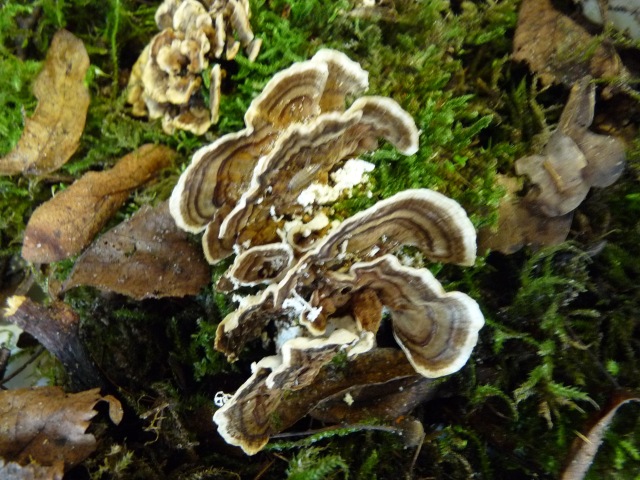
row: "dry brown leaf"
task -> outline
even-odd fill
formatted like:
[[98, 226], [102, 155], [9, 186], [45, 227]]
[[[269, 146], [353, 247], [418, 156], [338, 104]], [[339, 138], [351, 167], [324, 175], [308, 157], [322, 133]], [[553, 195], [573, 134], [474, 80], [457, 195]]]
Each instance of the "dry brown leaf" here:
[[65, 470], [80, 463], [96, 449], [96, 440], [93, 435], [85, 433], [91, 420], [97, 413], [93, 408], [98, 401], [102, 400], [98, 388], [74, 394], [66, 394], [60, 387], [40, 387], [31, 389], [19, 389], [0, 392], [0, 456], [7, 462], [16, 462], [23, 466], [33, 462], [41, 466], [64, 466]]
[[575, 440], [572, 446], [567, 464], [561, 476], [561, 480], [580, 480], [585, 477], [603, 440], [605, 434], [619, 408], [629, 402], [640, 402], [640, 397], [626, 394], [619, 394], [614, 397], [609, 407], [602, 412], [600, 417], [597, 421], [590, 429], [586, 435], [580, 435]]
[[136, 299], [152, 298], [170, 296], [178, 297], [197, 294], [210, 280], [209, 268], [199, 245], [191, 244], [186, 233], [176, 227], [166, 202], [155, 208], [144, 207], [129, 220], [117, 226], [97, 239], [78, 260], [69, 278], [64, 286], [64, 290], [80, 285], [89, 285], [130, 296]]
[[535, 73], [539, 75], [544, 84], [559, 83], [571, 85], [588, 75], [597, 78], [608, 78], [628, 75], [628, 74], [612, 44], [604, 40], [596, 46], [596, 40], [585, 29], [570, 18], [555, 9], [550, 0], [524, 0], [520, 9], [518, 23], [514, 38], [514, 60], [526, 62]]
[[62, 191], [36, 209], [32, 215], [26, 228], [22, 251], [23, 258], [34, 263], [48, 263], [61, 260], [78, 253], [88, 245], [110, 217], [118, 210], [128, 197], [131, 191], [149, 180], [160, 170], [170, 165], [175, 158], [175, 152], [168, 147], [148, 144], [125, 156], [112, 169], [101, 172], [88, 172], [68, 188]]
[[0, 477], [4, 480], [62, 480], [64, 472], [63, 465], [62, 463], [52, 466], [41, 466], [33, 463], [23, 466], [15, 462], [6, 462], [0, 457]]
[[111, 395], [106, 395], [101, 399], [107, 402], [109, 410], [109, 416], [111, 420], [114, 424], [119, 425], [122, 420], [124, 416], [124, 410], [121, 403], [118, 399]]
[[34, 174], [42, 174], [52, 172], [65, 164], [77, 149], [80, 137], [83, 131], [90, 100], [88, 88], [84, 84], [84, 78], [89, 66], [89, 58], [82, 41], [66, 30], [60, 30], [54, 36], [45, 60], [44, 66], [33, 85], [33, 92], [38, 101], [38, 105], [32, 117], [27, 119], [23, 133], [16, 147], [7, 155], [0, 159], [0, 175], [13, 175], [21, 173]]

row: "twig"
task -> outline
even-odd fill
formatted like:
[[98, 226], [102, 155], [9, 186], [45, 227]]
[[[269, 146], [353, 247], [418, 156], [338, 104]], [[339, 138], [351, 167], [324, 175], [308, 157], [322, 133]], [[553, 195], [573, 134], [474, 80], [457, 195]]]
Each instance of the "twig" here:
[[34, 362], [37, 358], [39, 356], [45, 351], [44, 347], [38, 346], [35, 351], [29, 359], [22, 365], [14, 371], [8, 376], [4, 378], [0, 381], [0, 388], [7, 390], [6, 389], [5, 384], [14, 378], [27, 368], [28, 365]]

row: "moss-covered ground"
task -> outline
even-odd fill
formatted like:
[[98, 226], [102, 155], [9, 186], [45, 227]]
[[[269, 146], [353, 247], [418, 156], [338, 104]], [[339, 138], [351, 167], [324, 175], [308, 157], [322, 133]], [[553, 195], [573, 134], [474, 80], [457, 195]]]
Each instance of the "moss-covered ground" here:
[[[618, 391], [638, 392], [640, 388], [640, 137], [628, 144], [628, 165], [621, 179], [610, 188], [592, 192], [577, 214], [569, 242], [534, 252], [526, 249], [509, 256], [494, 253], [479, 259], [474, 269], [434, 267], [446, 288], [463, 290], [479, 302], [487, 320], [470, 364], [444, 382], [437, 396], [413, 412], [424, 424], [426, 438], [417, 456], [392, 433], [357, 428], [319, 434], [297, 442], [272, 442], [265, 451], [249, 459], [218, 438], [211, 420], [215, 391], [233, 391], [247, 376], [249, 363], [260, 357], [260, 351], [231, 366], [212, 348], [216, 325], [231, 305], [211, 287], [193, 299], [136, 301], [87, 289], [74, 289], [65, 298], [82, 316], [82, 333], [94, 359], [125, 401], [131, 421], [99, 431], [100, 450], [71, 473], [71, 478], [114, 479], [161, 478], [207, 479], [436, 478], [558, 478], [573, 440]], [[402, 189], [418, 187], [434, 188], [460, 201], [478, 228], [494, 225], [502, 190], [495, 185], [496, 173], [513, 173], [514, 160], [531, 152], [533, 137], [556, 121], [569, 91], [558, 86], [540, 94], [530, 71], [509, 59], [519, 4], [518, 0], [392, 0], [372, 15], [353, 15], [357, 0], [251, 0], [253, 30], [265, 42], [254, 64], [241, 55], [228, 68], [221, 106], [221, 122], [202, 138], [183, 133], [167, 137], [159, 124], [133, 118], [125, 101], [127, 77], [138, 54], [157, 30], [153, 18], [158, 3], [148, 0], [4, 0], [0, 13], [0, 156], [8, 152], [19, 139], [25, 119], [37, 106], [30, 89], [55, 30], [66, 27], [85, 42], [92, 64], [86, 80], [93, 96], [79, 150], [57, 176], [49, 178], [1, 177], [0, 184], [0, 285], [8, 285], [11, 278], [33, 273], [45, 293], [49, 277], [64, 278], [73, 261], [39, 268], [19, 260], [23, 229], [33, 209], [86, 170], [101, 170], [146, 141], [176, 147], [185, 166], [194, 150], [220, 135], [242, 128], [245, 108], [274, 73], [326, 46], [343, 51], [370, 72], [370, 94], [391, 96], [413, 115], [422, 133], [418, 154], [403, 158], [387, 146], [372, 155], [374, 199], [358, 195], [335, 206], [346, 216]], [[633, 403], [620, 410], [588, 475], [593, 479], [636, 478], [640, 468], [640, 415]], [[180, 172], [177, 168], [158, 182], [132, 196], [113, 222], [120, 221], [141, 206], [167, 197]], [[610, 120], [619, 125], [638, 125], [638, 115]], [[300, 429], [320, 427], [307, 423]]]

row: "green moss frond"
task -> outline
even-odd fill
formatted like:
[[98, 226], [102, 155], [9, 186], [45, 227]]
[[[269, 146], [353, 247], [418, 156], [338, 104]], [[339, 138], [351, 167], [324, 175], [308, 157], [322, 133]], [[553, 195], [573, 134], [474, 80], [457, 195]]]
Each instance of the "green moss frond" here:
[[361, 480], [376, 480], [377, 478], [376, 471], [379, 466], [380, 460], [379, 454], [377, 450], [373, 450], [365, 459], [362, 464], [359, 468], [355, 476], [356, 479]]
[[25, 116], [30, 115], [35, 109], [37, 102], [31, 91], [31, 84], [42, 66], [40, 62], [31, 60], [23, 61], [11, 55], [0, 56], [0, 72], [11, 72], [11, 75], [0, 75], [0, 108], [3, 113], [0, 119], [0, 156], [8, 153], [17, 143], [24, 127]]
[[214, 345], [216, 335], [217, 323], [212, 323], [203, 319], [197, 319], [197, 330], [192, 336], [189, 348], [190, 358], [192, 362], [194, 371], [194, 378], [199, 381], [208, 376], [221, 373], [229, 370], [230, 366], [226, 359], [225, 355], [215, 350]]
[[291, 459], [287, 473], [287, 480], [321, 480], [327, 478], [330, 473], [334, 475], [338, 472], [342, 473], [341, 478], [347, 479], [349, 475], [349, 467], [339, 454], [331, 454], [323, 455], [323, 449], [315, 447], [311, 447], [302, 451]]
[[[267, 450], [276, 451], [282, 451], [301, 448], [309, 448], [328, 439], [331, 439], [348, 436], [357, 433], [362, 432], [362, 426], [352, 426], [354, 427], [335, 428], [325, 429], [296, 441], [277, 441], [269, 443], [266, 448]], [[315, 446], [316, 449], [320, 450], [320, 447]]]

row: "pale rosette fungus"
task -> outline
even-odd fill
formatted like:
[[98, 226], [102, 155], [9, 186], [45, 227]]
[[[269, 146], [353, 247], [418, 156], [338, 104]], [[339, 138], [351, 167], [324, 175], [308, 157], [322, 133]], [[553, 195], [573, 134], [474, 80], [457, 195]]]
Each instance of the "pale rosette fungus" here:
[[350, 360], [375, 348], [376, 334], [386, 312], [392, 321], [394, 336], [417, 373], [431, 379], [456, 372], [467, 362], [485, 320], [476, 302], [462, 292], [447, 293], [427, 269], [403, 265], [395, 255], [410, 246], [426, 260], [469, 266], [476, 261], [476, 233], [463, 208], [453, 200], [428, 189], [407, 190], [387, 198], [341, 222], [330, 218], [331, 210], [318, 198], [305, 202], [311, 185], [317, 192], [340, 183], [335, 173], [362, 153], [375, 150], [381, 137], [409, 156], [418, 150], [418, 131], [411, 117], [394, 100], [378, 97], [359, 97], [347, 108], [347, 97], [359, 95], [367, 88], [367, 73], [342, 53], [323, 49], [310, 61], [298, 63], [273, 77], [245, 114], [246, 129], [223, 137], [197, 152], [177, 184], [170, 201], [172, 215], [181, 228], [195, 233], [204, 230], [203, 245], [208, 260], [213, 264], [235, 252], [235, 261], [217, 286], [226, 290], [267, 285], [259, 294], [235, 297], [240, 305], [219, 324], [215, 347], [233, 361], [239, 357], [247, 343], [262, 337], [269, 324], [275, 327], [275, 354], [254, 364], [252, 377], [213, 416], [222, 437], [251, 455], [264, 447], [270, 436], [290, 425], [275, 425], [271, 418], [285, 401], [282, 393], [310, 388], [319, 372], [340, 352]]
[[481, 248], [500, 251], [506, 254], [513, 253], [525, 245], [535, 248], [545, 245], [556, 245], [565, 241], [569, 233], [575, 211], [585, 199], [592, 187], [605, 188], [614, 183], [622, 174], [625, 164], [625, 144], [612, 135], [598, 134], [589, 129], [594, 119], [596, 90], [591, 78], [587, 76], [574, 84], [558, 124], [540, 153], [518, 159], [515, 163], [516, 174], [527, 176], [531, 185], [524, 196], [519, 191], [518, 181], [513, 177], [499, 176], [497, 182], [507, 190], [499, 208], [499, 220], [495, 232], [483, 231], [480, 240]]
[[[242, 46], [251, 62], [258, 56], [262, 41], [254, 37], [249, 22], [250, 12], [248, 0], [165, 0], [158, 9], [155, 16], [156, 23], [161, 32], [154, 36], [133, 66], [128, 87], [128, 102], [133, 106], [132, 113], [137, 116], [147, 116], [151, 119], [161, 118], [164, 132], [171, 134], [178, 128], [200, 135], [207, 131], [211, 125], [217, 122], [220, 97], [220, 91], [223, 73], [219, 62], [223, 57], [232, 61]], [[205, 74], [209, 78], [209, 104], [205, 104], [201, 90]]]
[[529, 192], [526, 199], [548, 217], [556, 217], [568, 214], [576, 209], [586, 197], [591, 187], [605, 188], [611, 185], [619, 178], [623, 171], [625, 163], [624, 143], [610, 135], [597, 134], [589, 130], [594, 118], [595, 100], [595, 86], [589, 77], [585, 77], [572, 87], [569, 99], [560, 118], [558, 127], [552, 134], [541, 155], [533, 155], [516, 160], [516, 172], [520, 175], [527, 175], [536, 188]]

